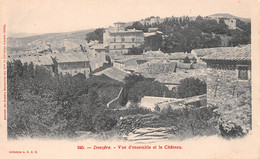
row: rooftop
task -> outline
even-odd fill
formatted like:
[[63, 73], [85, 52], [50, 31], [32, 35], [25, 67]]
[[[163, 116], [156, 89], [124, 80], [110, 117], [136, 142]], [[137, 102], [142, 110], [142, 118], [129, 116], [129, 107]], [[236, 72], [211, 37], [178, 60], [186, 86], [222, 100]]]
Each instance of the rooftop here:
[[216, 52], [225, 52], [229, 50], [235, 48], [233, 47], [217, 47], [215, 48], [210, 48], [196, 49], [192, 50], [192, 52], [196, 54], [198, 57], [202, 57], [208, 55], [209, 55]]
[[228, 47], [230, 48], [222, 51], [221, 51], [213, 53], [209, 55], [203, 57], [202, 60], [207, 61], [214, 61], [218, 60], [231, 61], [251, 61], [251, 45], [245, 45], [247, 46], [237, 47]]
[[189, 53], [179, 52], [175, 52], [177, 53], [170, 53], [169, 55], [169, 59], [172, 60], [182, 60], [186, 58], [187, 55], [189, 59], [191, 59], [195, 56], [193, 54]]
[[143, 31], [141, 30], [132, 29], [128, 29], [126, 30], [111, 30], [108, 32], [112, 34], [119, 33], [143, 33]]
[[23, 63], [27, 63], [28, 64], [32, 62], [33, 63], [36, 65], [52, 65], [53, 63], [53, 62], [50, 56], [46, 55], [40, 55], [42, 56], [37, 55], [33, 56], [35, 55], [31, 56], [24, 56], [18, 57], [8, 58], [8, 61], [19, 60]]
[[103, 74], [109, 77], [118, 81], [122, 82], [124, 78], [127, 74], [124, 72], [117, 69], [113, 67], [111, 67], [104, 70], [93, 74], [96, 76], [102, 75]]
[[77, 62], [82, 62], [89, 61], [89, 59], [87, 55], [81, 52], [70, 52], [68, 53], [59, 53], [51, 55], [54, 58], [56, 58], [56, 61], [59, 63]]
[[166, 73], [158, 75], [155, 80], [161, 83], [172, 83], [177, 84], [181, 81], [179, 80], [183, 80], [183, 79], [191, 77], [198, 78], [205, 81], [206, 79], [206, 72], [201, 70], [179, 70], [175, 73]]

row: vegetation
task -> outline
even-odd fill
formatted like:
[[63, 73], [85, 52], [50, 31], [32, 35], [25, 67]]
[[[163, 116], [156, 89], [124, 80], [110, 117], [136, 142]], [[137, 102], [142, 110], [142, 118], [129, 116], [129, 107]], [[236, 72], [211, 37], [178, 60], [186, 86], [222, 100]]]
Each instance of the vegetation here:
[[19, 61], [15, 61], [13, 62], [8, 62], [8, 128], [8, 136], [13, 138], [25, 136], [30, 137], [48, 136], [51, 137], [63, 137], [74, 136], [76, 131], [89, 131], [97, 133], [110, 130], [114, 127], [117, 122], [116, 118], [111, 115], [110, 111], [106, 109], [105, 104], [117, 96], [122, 84], [105, 76], [94, 77], [87, 79], [83, 76], [79, 74], [73, 77], [69, 75], [61, 76], [53, 75], [43, 67], [39, 66], [35, 66], [31, 63], [28, 65], [27, 63], [23, 64]]
[[147, 25], [143, 25], [139, 22], [135, 22], [132, 26], [128, 26], [128, 28], [135, 28], [147, 32], [149, 27], [157, 27], [165, 35], [158, 35], [149, 37], [145, 39], [144, 49], [153, 50], [158, 50], [159, 48], [164, 52], [190, 52], [192, 49], [218, 47], [221, 46], [221, 39], [219, 35], [228, 35], [233, 38], [229, 41], [229, 46], [235, 46], [243, 44], [251, 44], [251, 23], [246, 23], [238, 19], [237, 19], [237, 25], [238, 29], [230, 30], [226, 24], [224, 23], [224, 19], [220, 19], [218, 23], [216, 20], [210, 19], [205, 19], [199, 16], [194, 21], [184, 16], [185, 17], [178, 18], [174, 17], [166, 18], [164, 22], [159, 24]]
[[141, 45], [137, 47], [133, 47], [128, 50], [127, 54], [130, 55], [138, 55], [142, 54], [144, 49], [143, 45]]
[[126, 76], [124, 80], [125, 82], [125, 87], [129, 90], [128, 93], [128, 97], [127, 99], [134, 102], [140, 102], [141, 98], [143, 98], [144, 96], [148, 96], [167, 97], [174, 97], [177, 95], [172, 91], [168, 90], [168, 88], [162, 84], [156, 81], [153, 81], [145, 78], [141, 75], [133, 74]]
[[180, 81], [180, 84], [177, 89], [178, 95], [181, 98], [185, 98], [200, 95], [205, 94], [207, 93], [207, 89], [206, 82], [204, 81], [199, 80], [201, 79], [190, 77], [192, 78], [186, 78]]
[[176, 129], [174, 138], [177, 139], [183, 139], [196, 136], [206, 136], [215, 135], [218, 133], [217, 126], [217, 120], [215, 119], [213, 111], [215, 108], [210, 107], [194, 108], [190, 106], [191, 107], [189, 107], [173, 110], [169, 107], [168, 108], [161, 111], [160, 118], [166, 121], [166, 124], [170, 126], [175, 126], [178, 128]]
[[238, 98], [239, 99], [235, 98], [231, 100], [225, 101], [225, 104], [219, 106], [219, 107], [216, 112], [219, 116], [218, 120], [219, 128], [219, 133], [220, 133], [222, 137], [230, 139], [231, 138], [242, 137], [246, 135], [252, 128], [252, 121], [251, 92], [251, 81], [250, 81], [246, 84], [245, 82], [245, 92], [236, 94]]
[[95, 30], [94, 31], [87, 34], [86, 37], [86, 39], [89, 43], [91, 40], [94, 41], [96, 40], [99, 41], [99, 43], [103, 43], [103, 36], [104, 28], [99, 28]]

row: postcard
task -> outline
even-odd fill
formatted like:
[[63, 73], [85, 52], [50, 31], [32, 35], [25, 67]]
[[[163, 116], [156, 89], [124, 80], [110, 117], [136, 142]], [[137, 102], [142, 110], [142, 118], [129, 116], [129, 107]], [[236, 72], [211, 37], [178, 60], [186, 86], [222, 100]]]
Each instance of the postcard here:
[[109, 0], [19, 0], [1, 0], [0, 5], [0, 104], [0, 158], [9, 159], [110, 158], [145, 158], [154, 159], [163, 158], [236, 159], [260, 159], [260, 97], [259, 73], [260, 47], [260, 1], [254, 0]]

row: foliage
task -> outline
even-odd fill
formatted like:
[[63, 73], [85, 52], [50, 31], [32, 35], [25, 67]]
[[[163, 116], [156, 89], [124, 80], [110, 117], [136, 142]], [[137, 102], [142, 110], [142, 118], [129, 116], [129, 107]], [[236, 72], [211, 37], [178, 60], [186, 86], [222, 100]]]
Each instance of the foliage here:
[[149, 27], [149, 26], [141, 24], [141, 23], [137, 21], [135, 22], [131, 25], [126, 27], [126, 29], [131, 29], [142, 30], [143, 32], [147, 32]]
[[27, 63], [23, 64], [19, 61], [14, 61], [7, 64], [8, 76], [8, 94], [8, 136], [13, 138], [22, 137], [40, 137], [44, 136], [55, 137], [63, 137], [74, 136], [76, 131], [84, 131], [101, 132], [111, 130], [116, 124], [117, 120], [108, 114], [105, 104], [113, 99], [117, 96], [122, 84], [105, 76], [95, 77], [87, 79], [81, 74], [74, 76], [67, 75], [63, 76], [55, 76], [42, 66], [34, 66], [32, 63], [28, 65]]
[[213, 112], [214, 108], [210, 107], [194, 108], [190, 106], [189, 107], [172, 110], [169, 106], [168, 108], [162, 110], [160, 114], [160, 118], [166, 121], [167, 126], [176, 126], [177, 128], [176, 132], [175, 133], [175, 138], [183, 139], [189, 137], [209, 135], [214, 135], [218, 133], [216, 128], [217, 124], [217, 122], [214, 118], [214, 114]]
[[218, 125], [219, 123], [219, 131], [222, 137], [227, 138], [231, 138], [242, 137], [249, 133], [249, 132], [252, 128], [252, 118], [251, 97], [251, 85], [249, 81], [247, 86], [246, 84], [246, 89], [247, 90], [242, 93], [237, 95], [237, 97], [230, 100], [226, 101], [224, 105], [219, 106], [219, 107], [216, 112], [219, 116]]
[[159, 48], [162, 49], [163, 47], [163, 40], [162, 35], [159, 34], [155, 34], [157, 35], [147, 37], [145, 38], [144, 47], [145, 50], [150, 50], [155, 51], [159, 49]]
[[183, 61], [183, 63], [190, 63], [190, 60], [188, 56], [186, 56]]
[[163, 22], [159, 24], [149, 25], [143, 25], [139, 22], [136, 22], [126, 28], [133, 28], [141, 30], [147, 32], [149, 27], [157, 27], [159, 31], [163, 32], [162, 36], [158, 34], [157, 35], [145, 38], [144, 50], [158, 50], [159, 48], [164, 52], [189, 52], [193, 49], [218, 47], [221, 46], [221, 39], [219, 35], [227, 35], [232, 36], [232, 40], [229, 43], [230, 47], [231, 45], [235, 46], [241, 44], [247, 44], [251, 43], [251, 24], [242, 22], [244, 21], [237, 20], [237, 26], [243, 30], [230, 30], [224, 22], [223, 18], [218, 21], [211, 19], [206, 19], [199, 16], [193, 22], [189, 17], [185, 16], [179, 18], [175, 17], [171, 17], [167, 18]]
[[144, 50], [143, 45], [139, 45], [141, 46], [129, 48], [127, 54], [130, 55], [139, 55], [143, 53], [143, 48]]
[[127, 87], [132, 87], [133, 86], [138, 82], [144, 81], [145, 79], [142, 75], [134, 74], [127, 74], [129, 75], [125, 76], [124, 80], [126, 88]]
[[206, 94], [207, 88], [205, 81], [201, 81], [200, 79], [191, 77], [192, 78], [186, 78], [180, 81], [180, 85], [177, 88], [177, 93], [180, 98], [185, 98], [199, 95]]
[[229, 41], [229, 45], [231, 46], [235, 46], [243, 44], [250, 44], [251, 42], [251, 36], [247, 36], [250, 34], [250, 30], [249, 33], [245, 31], [242, 31], [237, 29], [232, 31], [231, 32], [232, 39]]
[[89, 43], [92, 39], [93, 41], [96, 40], [100, 42], [98, 43], [103, 43], [103, 36], [104, 28], [99, 28], [95, 30], [94, 31], [87, 34], [86, 37], [86, 39]]
[[130, 101], [139, 102], [144, 96], [148, 96], [165, 97], [174, 97], [174, 93], [171, 91], [169, 91], [167, 87], [160, 83], [156, 81], [144, 80], [146, 81], [137, 82], [129, 91], [128, 98]]
[[127, 99], [134, 102], [138, 102], [140, 101], [142, 97], [147, 96], [170, 97], [174, 97], [176, 96], [174, 92], [168, 90], [168, 88], [162, 84], [156, 81], [152, 81], [143, 77], [142, 75], [134, 74], [129, 74], [131, 75], [127, 75], [124, 79], [125, 84], [124, 86], [127, 90], [128, 88], [128, 97]]

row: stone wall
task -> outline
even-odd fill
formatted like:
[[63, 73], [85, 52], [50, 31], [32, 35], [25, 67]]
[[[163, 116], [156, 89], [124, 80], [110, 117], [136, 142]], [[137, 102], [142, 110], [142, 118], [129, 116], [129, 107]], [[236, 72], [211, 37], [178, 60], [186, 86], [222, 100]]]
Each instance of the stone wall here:
[[224, 69], [208, 68], [207, 81], [207, 105], [210, 106], [221, 106], [226, 104], [231, 101], [236, 103], [232, 103], [234, 104], [238, 104], [239, 102], [239, 97], [243, 92], [250, 91], [250, 84], [249, 80], [241, 81], [237, 79], [237, 74], [236, 69]]

